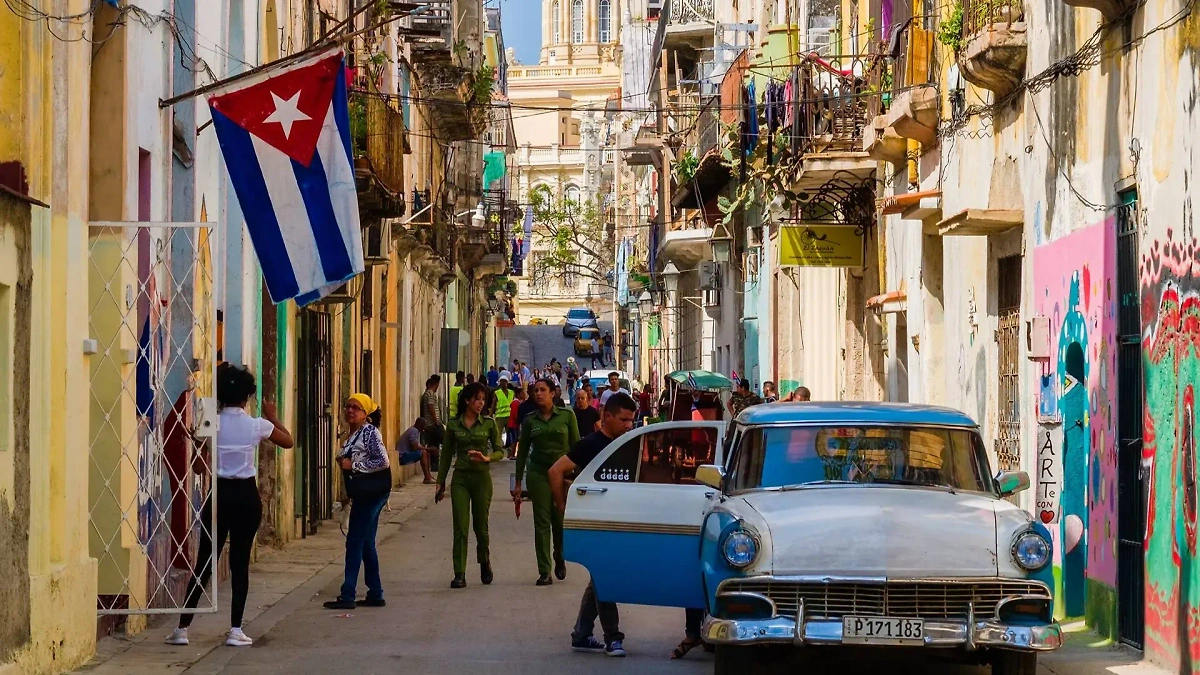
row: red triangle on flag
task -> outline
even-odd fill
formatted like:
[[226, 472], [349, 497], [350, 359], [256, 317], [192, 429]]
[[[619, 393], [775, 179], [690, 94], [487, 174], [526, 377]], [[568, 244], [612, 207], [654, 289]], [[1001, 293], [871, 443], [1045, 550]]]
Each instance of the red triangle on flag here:
[[285, 71], [258, 83], [214, 97], [209, 100], [210, 106], [250, 133], [306, 167], [311, 163], [321, 131], [327, 117], [342, 62], [342, 56], [340, 52], [309, 65]]

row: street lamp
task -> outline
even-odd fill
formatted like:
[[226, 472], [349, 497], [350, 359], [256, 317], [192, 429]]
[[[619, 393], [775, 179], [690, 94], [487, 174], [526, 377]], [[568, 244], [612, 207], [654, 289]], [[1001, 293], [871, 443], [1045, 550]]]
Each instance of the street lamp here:
[[642, 315], [649, 316], [653, 311], [655, 304], [654, 299], [649, 290], [643, 290], [639, 296], [637, 305]]
[[499, 314], [500, 310], [500, 304], [498, 300], [494, 298], [492, 298], [487, 301], [489, 308], [493, 314]]
[[733, 239], [723, 223], [718, 223], [709, 239], [712, 250], [713, 260], [718, 263], [727, 263], [730, 261]]
[[676, 265], [670, 261], [662, 273], [666, 287], [665, 289], [667, 293], [674, 293], [677, 291], [680, 272]]
[[485, 209], [484, 205], [481, 201], [477, 206], [475, 211], [471, 219], [471, 223], [473, 227], [480, 230], [484, 229], [486, 222]]

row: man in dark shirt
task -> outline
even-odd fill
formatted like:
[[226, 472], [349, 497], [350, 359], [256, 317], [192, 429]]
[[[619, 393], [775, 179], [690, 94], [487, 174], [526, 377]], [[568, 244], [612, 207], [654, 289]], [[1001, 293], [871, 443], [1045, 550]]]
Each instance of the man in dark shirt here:
[[598, 430], [601, 417], [600, 412], [591, 405], [590, 392], [582, 389], [576, 396], [573, 410], [576, 416], [578, 426], [581, 435], [586, 435]]
[[[547, 472], [556, 508], [565, 513], [568, 476], [588, 466], [609, 444], [632, 428], [637, 405], [629, 395], [620, 393], [611, 396], [605, 404], [601, 418], [600, 429], [581, 438], [566, 455], [558, 459]], [[571, 644], [574, 651], [598, 653], [602, 652], [609, 656], [624, 657], [623, 635], [619, 630], [619, 615], [616, 603], [598, 601], [593, 585], [590, 580], [582, 598], [577, 622], [573, 631]], [[595, 621], [598, 616], [604, 633], [604, 643], [597, 641], [593, 635]]]

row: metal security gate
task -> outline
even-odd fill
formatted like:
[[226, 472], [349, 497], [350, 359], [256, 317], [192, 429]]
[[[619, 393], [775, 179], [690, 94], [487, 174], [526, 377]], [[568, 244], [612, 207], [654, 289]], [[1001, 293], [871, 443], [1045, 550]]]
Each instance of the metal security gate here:
[[303, 511], [306, 519], [304, 530], [306, 534], [315, 533], [319, 523], [332, 517], [334, 496], [333, 447], [333, 385], [331, 319], [329, 313], [309, 309], [300, 314], [299, 352], [298, 418], [300, 430], [299, 436], [304, 464]]
[[[211, 468], [212, 440], [216, 430], [215, 386], [217, 318], [213, 293], [218, 250], [215, 223], [93, 222], [89, 228], [88, 276], [89, 320], [84, 350], [89, 356], [89, 550], [98, 563], [98, 612], [103, 615], [177, 613], [184, 605], [188, 582], [206, 563], [215, 566], [216, 553], [197, 561], [199, 540], [213, 532], [213, 510], [204, 511], [203, 505], [216, 497]], [[196, 606], [196, 612], [216, 612], [215, 584], [211, 584]]]
[[1117, 371], [1118, 447], [1118, 596], [1117, 601], [1119, 637], [1121, 641], [1140, 649], [1144, 641], [1144, 544], [1147, 494], [1142, 456], [1143, 435], [1142, 352], [1141, 342], [1142, 334], [1139, 277], [1139, 235], [1136, 192], [1122, 194], [1124, 204], [1117, 210], [1117, 285], [1119, 298]]
[[995, 443], [995, 453], [999, 470], [1005, 471], [1021, 469], [1020, 454], [1021, 422], [1020, 399], [1020, 329], [1021, 276], [1022, 256], [1009, 256], [998, 260], [998, 328], [995, 335], [998, 353], [998, 427]]

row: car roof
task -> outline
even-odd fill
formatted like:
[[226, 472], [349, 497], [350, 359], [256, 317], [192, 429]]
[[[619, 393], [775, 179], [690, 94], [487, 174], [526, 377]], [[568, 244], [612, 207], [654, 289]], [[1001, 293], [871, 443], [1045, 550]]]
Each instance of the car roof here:
[[749, 425], [767, 425], [791, 423], [812, 424], [921, 424], [945, 426], [978, 427], [977, 423], [963, 412], [944, 407], [914, 404], [871, 402], [798, 402], [757, 405], [745, 409], [737, 418], [738, 423]]
[[609, 369], [593, 369], [584, 372], [583, 377], [590, 379], [607, 379], [610, 372], [617, 372], [619, 379], [629, 379], [627, 374], [623, 371], [616, 371]]

